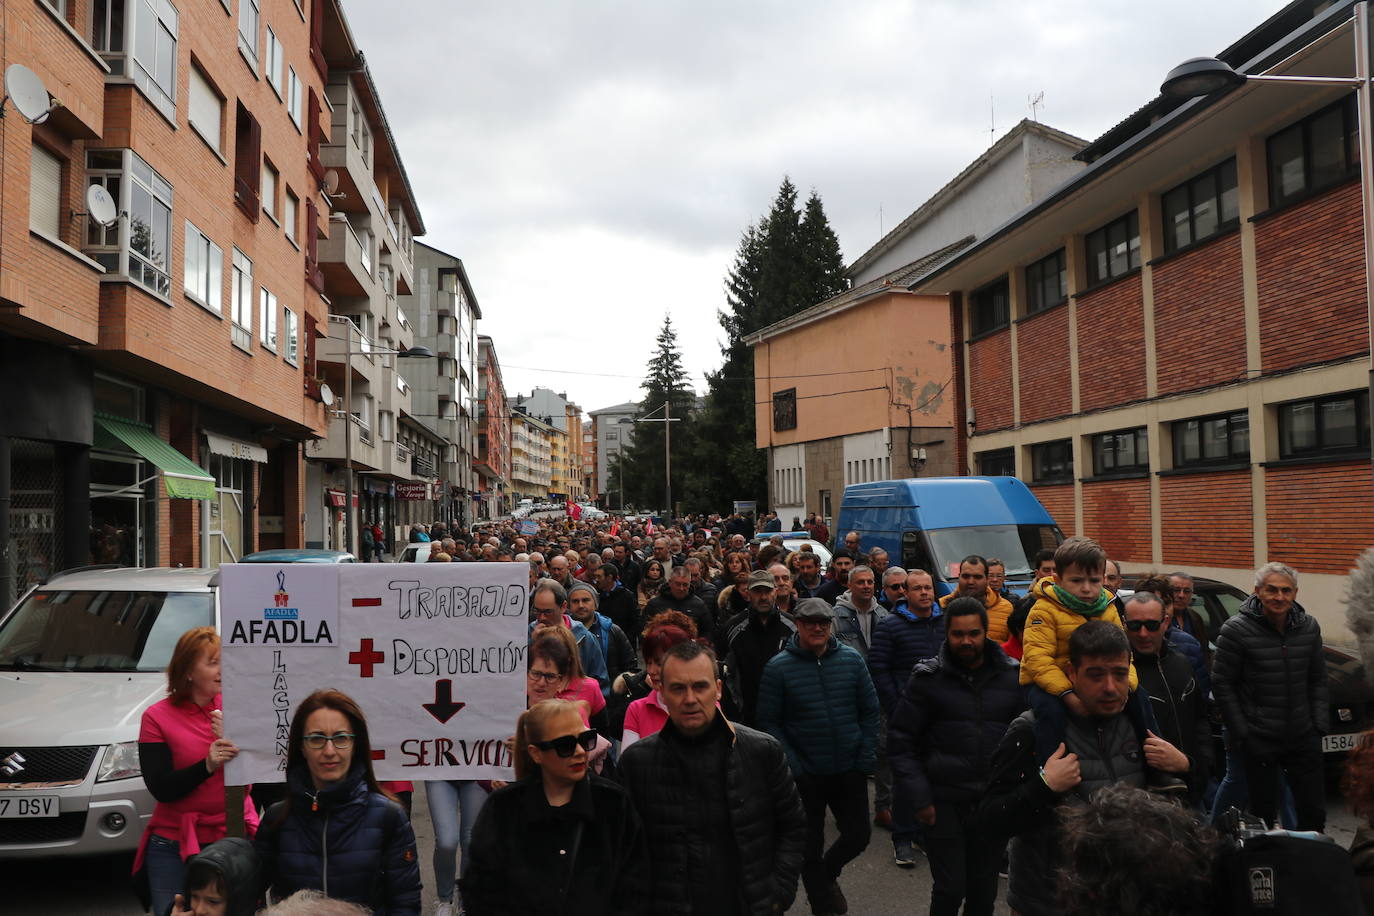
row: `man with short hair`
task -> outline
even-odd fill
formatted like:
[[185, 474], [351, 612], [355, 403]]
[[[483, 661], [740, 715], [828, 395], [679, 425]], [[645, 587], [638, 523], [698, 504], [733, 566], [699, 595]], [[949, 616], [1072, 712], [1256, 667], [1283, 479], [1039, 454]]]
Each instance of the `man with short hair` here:
[[617, 565], [612, 562], [605, 562], [597, 569], [594, 578], [599, 600], [599, 611], [611, 619], [626, 635], [632, 648], [637, 648], [640, 632], [639, 610], [636, 597], [619, 582], [619, 570]]
[[690, 574], [684, 565], [674, 566], [668, 575], [666, 584], [645, 606], [643, 617], [646, 621], [665, 611], [674, 610], [688, 614], [698, 626], [698, 636], [714, 642], [714, 613], [698, 596], [692, 594]]
[[988, 557], [988, 586], [1008, 601], [1013, 607], [1013, 612], [1019, 597], [1006, 588], [1006, 567], [1004, 561], [997, 558]]
[[655, 912], [677, 916], [748, 916], [786, 911], [794, 902], [806, 838], [806, 818], [783, 747], [774, 737], [746, 726], [730, 724], [717, 709], [722, 693], [712, 649], [690, 640], [670, 647], [662, 662], [659, 691], [669, 719], [659, 732], [635, 742], [620, 758], [620, 775], [640, 814], [654, 829], [647, 831]]
[[972, 597], [983, 602], [988, 613], [987, 638], [1000, 644], [1006, 640], [1010, 634], [1006, 623], [1013, 610], [1011, 603], [988, 585], [989, 561], [978, 555], [969, 555], [960, 562], [958, 584], [956, 591], [940, 600], [942, 608], [957, 597]]
[[1255, 590], [1238, 612], [1221, 626], [1214, 659], [1213, 689], [1226, 726], [1228, 751], [1241, 753], [1250, 795], [1250, 810], [1268, 824], [1274, 823], [1280, 772], [1294, 795], [1298, 830], [1323, 830], [1325, 825], [1324, 790], [1321, 739], [1329, 730], [1328, 686], [1322, 635], [1318, 622], [1297, 603], [1298, 573], [1287, 565], [1271, 561], [1255, 573]]
[[668, 538], [661, 536], [655, 538], [652, 543], [652, 557], [663, 564], [665, 577], [667, 576], [674, 564], [674, 559], [672, 555]]
[[[758, 694], [757, 719], [761, 728], [779, 739], [787, 753], [808, 819], [803, 881], [814, 915], [846, 914], [849, 906], [837, 881], [845, 865], [864, 851], [871, 835], [866, 778], [874, 771], [879, 704], [864, 658], [833, 636], [833, 608], [818, 597], [800, 601], [793, 615], [799, 629], [765, 667]], [[826, 808], [834, 815], [839, 836], [828, 850], [824, 849]]]
[[750, 574], [748, 582], [749, 610], [733, 617], [725, 626], [725, 637], [727, 681], [738, 711], [738, 720], [754, 726], [759, 685], [765, 666], [783, 647], [787, 640], [796, 630], [795, 625], [779, 613], [773, 601], [775, 589], [773, 575], [767, 570], [756, 570]]
[[718, 591], [715, 585], [705, 576], [702, 561], [696, 557], [688, 557], [682, 565], [688, 570], [691, 582], [691, 593], [698, 596], [709, 608], [713, 608], [717, 605]]
[[1103, 579], [1103, 587], [1111, 591], [1113, 595], [1117, 595], [1120, 591], [1122, 586], [1122, 576], [1119, 565], [1113, 560], [1108, 558], [1105, 563]]
[[826, 581], [814, 592], [814, 596], [822, 599], [833, 606], [840, 595], [848, 589], [848, 582], [849, 574], [856, 562], [856, 555], [846, 548], [838, 551], [832, 556], [830, 568], [830, 579]]
[[988, 613], [984, 602], [975, 597], [963, 596], [944, 606], [945, 636], [938, 656], [917, 663], [889, 724], [889, 752], [895, 780], [902, 784], [902, 793], [925, 828], [927, 854], [933, 882], [929, 912], [935, 916], [957, 916], [962, 902], [966, 916], [991, 916], [997, 892], [997, 879], [1006, 839], [988, 834], [977, 821], [977, 808], [990, 776], [992, 752], [1010, 722], [1026, 708], [1015, 664], [987, 634]]
[[884, 572], [881, 579], [881, 588], [878, 593], [878, 601], [885, 609], [890, 610], [905, 599], [905, 592], [907, 572], [903, 567], [889, 566]]
[[535, 619], [530, 623], [528, 631], [531, 637], [536, 629], [548, 626], [565, 626], [572, 632], [578, 648], [579, 658], [585, 676], [596, 678], [604, 696], [609, 695], [610, 683], [604, 655], [597, 640], [581, 622], [573, 619], [568, 614], [568, 594], [561, 584], [552, 579], [540, 579], [535, 585], [531, 601]]
[[1212, 664], [1211, 637], [1201, 615], [1191, 607], [1195, 592], [1195, 582], [1192, 576], [1180, 571], [1169, 574], [1169, 582], [1173, 592], [1173, 601], [1170, 610], [1170, 629], [1186, 633], [1198, 642], [1202, 652], [1204, 666], [1209, 672]]
[[567, 557], [563, 554], [555, 552], [547, 559], [548, 577], [559, 583], [565, 590], [570, 588], [573, 580], [569, 572], [569, 565]]
[[[844, 644], [856, 650], [867, 660], [874, 633], [879, 622], [888, 615], [888, 611], [875, 598], [874, 570], [860, 564], [849, 572], [849, 589], [838, 597], [835, 603], [835, 635]], [[891, 803], [892, 773], [887, 759], [886, 748], [887, 728], [886, 717], [880, 717], [878, 730], [874, 782], [874, 800], [875, 824], [889, 830], [892, 826]]]
[[867, 565], [872, 569], [875, 576], [875, 581], [881, 583], [884, 574], [890, 564], [888, 551], [880, 547], [874, 547], [868, 552]]
[[795, 563], [797, 570], [797, 577], [794, 581], [794, 589], [799, 599], [813, 597], [824, 583], [820, 574], [820, 564], [819, 557], [813, 552], [805, 550], [797, 552], [797, 557]]
[[850, 531], [845, 535], [844, 542], [844, 548], [848, 550], [856, 556], [861, 554], [861, 535], [856, 531]]
[[629, 544], [621, 540], [614, 543], [612, 547], [614, 561], [619, 570], [619, 578], [623, 586], [633, 595], [638, 587], [641, 572], [639, 565], [635, 560]]
[[774, 582], [774, 589], [773, 604], [782, 616], [790, 620], [792, 612], [798, 599], [795, 592], [791, 572], [784, 563], [779, 562], [771, 565], [767, 571], [772, 575]]

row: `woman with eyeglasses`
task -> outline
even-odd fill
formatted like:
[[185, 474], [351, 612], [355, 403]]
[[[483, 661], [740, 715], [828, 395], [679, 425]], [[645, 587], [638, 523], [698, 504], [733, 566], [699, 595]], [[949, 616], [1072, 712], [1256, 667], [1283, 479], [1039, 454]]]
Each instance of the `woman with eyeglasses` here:
[[287, 770], [288, 798], [266, 811], [255, 844], [262, 862], [264, 887], [280, 900], [303, 888], [322, 890], [329, 897], [368, 906], [376, 916], [419, 916], [421, 904], [421, 884], [413, 829], [400, 804], [380, 789], [373, 772], [370, 742], [364, 713], [350, 697], [336, 690], [316, 690], [295, 709], [288, 735]]
[[577, 703], [556, 699], [538, 701], [520, 717], [516, 731], [516, 781], [491, 793], [478, 817], [469, 849], [470, 860], [459, 883], [467, 916], [593, 916], [647, 913], [648, 860], [642, 827], [626, 793], [619, 785], [589, 772], [588, 757], [598, 738], [587, 726]]

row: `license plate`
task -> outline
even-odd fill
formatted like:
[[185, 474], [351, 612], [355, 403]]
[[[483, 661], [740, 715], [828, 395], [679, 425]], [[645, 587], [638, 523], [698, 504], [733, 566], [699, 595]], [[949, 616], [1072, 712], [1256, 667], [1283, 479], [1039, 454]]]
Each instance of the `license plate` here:
[[1350, 750], [1357, 746], [1362, 733], [1353, 733], [1351, 734], [1325, 735], [1322, 739], [1322, 747], [1323, 753], [1330, 753]]
[[10, 797], [0, 797], [0, 818], [55, 818], [59, 816], [59, 796], [12, 796]]

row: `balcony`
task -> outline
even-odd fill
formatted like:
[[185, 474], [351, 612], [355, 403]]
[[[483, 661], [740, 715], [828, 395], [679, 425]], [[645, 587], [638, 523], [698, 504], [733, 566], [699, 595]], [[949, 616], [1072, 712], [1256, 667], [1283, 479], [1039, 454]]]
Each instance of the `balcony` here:
[[330, 238], [318, 241], [319, 265], [324, 274], [327, 291], [330, 297], [349, 296], [373, 298], [376, 285], [372, 270], [372, 257], [349, 221], [337, 214], [329, 220]]
[[[380, 442], [375, 430], [355, 412], [348, 427], [353, 437], [350, 445], [352, 462], [356, 471], [374, 471], [382, 470], [384, 446], [390, 444]], [[330, 420], [326, 439], [306, 442], [306, 458], [336, 462], [342, 462], [345, 458], [345, 446], [344, 442], [345, 424], [340, 415], [343, 410], [329, 409]], [[343, 407], [336, 401], [336, 407]]]

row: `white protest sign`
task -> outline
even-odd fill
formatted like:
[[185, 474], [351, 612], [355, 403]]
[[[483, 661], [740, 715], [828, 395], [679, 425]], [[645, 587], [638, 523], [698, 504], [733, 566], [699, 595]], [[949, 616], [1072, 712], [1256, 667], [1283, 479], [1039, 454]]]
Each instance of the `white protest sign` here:
[[512, 779], [512, 762], [504, 744], [524, 706], [527, 635], [528, 577], [525, 566], [507, 563], [427, 564], [226, 564], [221, 569], [222, 690], [226, 734], [241, 750], [225, 769], [227, 785], [283, 781], [291, 713], [314, 689], [335, 688], [354, 698], [367, 718], [375, 774], [382, 780]]

